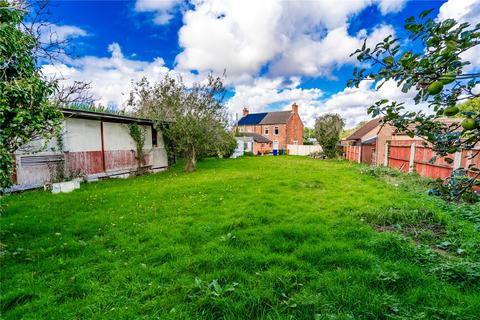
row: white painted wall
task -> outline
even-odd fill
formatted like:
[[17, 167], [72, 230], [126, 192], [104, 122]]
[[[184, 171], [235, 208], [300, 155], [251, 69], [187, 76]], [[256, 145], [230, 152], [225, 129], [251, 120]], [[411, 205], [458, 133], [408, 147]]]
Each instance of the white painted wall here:
[[64, 146], [65, 151], [75, 152], [96, 151], [101, 151], [101, 134], [100, 121], [87, 119], [66, 118], [65, 121]]
[[103, 122], [104, 142], [104, 147], [105, 151], [122, 150], [136, 150], [135, 144], [129, 133], [128, 129], [127, 124], [107, 122]]

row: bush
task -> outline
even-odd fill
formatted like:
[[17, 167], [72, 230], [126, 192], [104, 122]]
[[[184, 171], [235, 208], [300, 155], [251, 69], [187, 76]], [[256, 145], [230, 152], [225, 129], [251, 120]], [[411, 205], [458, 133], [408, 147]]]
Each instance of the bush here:
[[254, 156], [254, 153], [252, 152], [244, 152], [244, 154], [242, 155], [247, 156]]

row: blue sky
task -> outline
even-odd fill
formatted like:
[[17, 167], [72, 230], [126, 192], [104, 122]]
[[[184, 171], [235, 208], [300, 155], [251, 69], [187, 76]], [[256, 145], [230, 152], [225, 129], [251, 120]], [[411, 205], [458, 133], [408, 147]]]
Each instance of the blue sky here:
[[302, 117], [307, 125], [312, 125], [315, 117], [326, 112], [339, 112], [347, 121], [347, 127], [367, 118], [366, 109], [375, 99], [383, 97], [408, 99], [410, 95], [402, 96], [393, 84], [381, 92], [375, 92], [373, 84], [365, 84], [359, 89], [345, 88], [356, 62], [348, 56], [367, 37], [372, 45], [391, 33], [403, 38], [402, 27], [405, 19], [433, 7], [432, 17], [448, 18], [471, 21], [480, 17], [478, 0], [420, 1], [390, 0], [263, 1], [227, 1], [137, 0], [133, 1], [52, 1], [52, 31], [60, 38], [68, 38], [74, 55], [61, 63], [44, 66], [44, 73], [62, 77], [65, 82], [76, 80], [92, 82], [92, 91], [100, 103], [124, 108], [131, 81], [144, 76], [154, 81], [169, 73], [181, 74], [187, 81], [198, 81], [209, 72], [220, 73], [226, 69], [229, 93], [227, 105], [233, 115], [246, 106], [254, 111], [287, 109], [294, 101], [299, 104]]

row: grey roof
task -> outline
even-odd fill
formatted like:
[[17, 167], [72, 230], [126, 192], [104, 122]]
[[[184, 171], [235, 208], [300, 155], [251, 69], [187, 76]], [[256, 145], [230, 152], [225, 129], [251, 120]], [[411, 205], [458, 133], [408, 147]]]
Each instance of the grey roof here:
[[262, 125], [279, 124], [286, 124], [290, 118], [293, 114], [291, 111], [279, 111], [277, 112], [268, 112], [266, 116], [258, 123]]
[[262, 143], [272, 143], [272, 140], [269, 139], [259, 134], [255, 133], [244, 133], [244, 136], [248, 137], [252, 137], [255, 142]]
[[238, 122], [238, 126], [247, 125], [259, 125], [257, 124], [263, 125], [282, 124], [286, 124], [290, 118], [293, 114], [292, 111], [276, 111], [278, 112], [257, 113], [249, 114], [241, 118]]

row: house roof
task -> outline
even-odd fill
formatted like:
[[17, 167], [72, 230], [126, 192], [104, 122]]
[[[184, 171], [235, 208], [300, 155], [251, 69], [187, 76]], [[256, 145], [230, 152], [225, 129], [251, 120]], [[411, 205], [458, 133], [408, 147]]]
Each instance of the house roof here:
[[244, 133], [244, 136], [248, 137], [252, 137], [255, 142], [262, 143], [272, 143], [272, 140], [269, 139], [259, 134], [255, 133]]
[[254, 125], [259, 124], [262, 119], [268, 114], [266, 113], [256, 113], [252, 114], [249, 114], [243, 117], [238, 121], [238, 125]]
[[126, 123], [130, 123], [135, 122], [141, 124], [153, 124], [152, 120], [139, 118], [128, 116], [115, 114], [111, 113], [97, 112], [92, 111], [71, 109], [63, 108], [62, 112], [65, 118], [78, 118], [100, 120], [104, 120], [114, 122]]
[[286, 124], [290, 118], [294, 114], [290, 111], [280, 111], [276, 112], [257, 113], [249, 114], [243, 117], [238, 121], [238, 125], [242, 126], [245, 125], [258, 125], [258, 124], [262, 125], [279, 124]]
[[376, 118], [371, 120], [348, 137], [344, 140], [359, 140], [366, 134], [382, 123], [382, 118], [380, 117], [381, 118]]
[[277, 112], [268, 112], [266, 116], [261, 120], [259, 124], [265, 125], [274, 124], [286, 124], [290, 118], [293, 114], [291, 111], [279, 111]]

